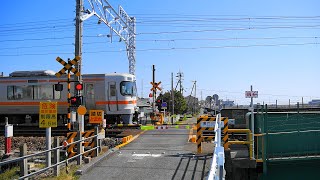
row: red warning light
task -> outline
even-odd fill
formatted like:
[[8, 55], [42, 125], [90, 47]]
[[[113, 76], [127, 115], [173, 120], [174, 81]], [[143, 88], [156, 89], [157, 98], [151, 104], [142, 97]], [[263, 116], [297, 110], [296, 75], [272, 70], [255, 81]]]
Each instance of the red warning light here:
[[79, 83], [77, 85], [76, 83], [75, 89], [78, 90], [83, 90], [83, 84]]
[[149, 96], [149, 98], [153, 97], [152, 93], [150, 93]]

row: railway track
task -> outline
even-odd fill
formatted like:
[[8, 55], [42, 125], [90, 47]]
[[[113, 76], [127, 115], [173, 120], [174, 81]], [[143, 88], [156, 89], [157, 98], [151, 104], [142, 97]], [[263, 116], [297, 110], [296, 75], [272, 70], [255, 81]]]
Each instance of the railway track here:
[[[40, 128], [37, 126], [16, 125], [15, 125], [14, 125], [13, 129], [13, 133], [14, 137], [21, 137], [19, 136], [28, 137], [32, 137], [30, 136], [37, 137], [44, 137], [46, 134], [46, 129], [44, 128]], [[127, 136], [129, 134], [131, 134], [130, 130], [135, 130], [140, 129], [140, 125], [121, 125], [115, 126], [110, 127], [112, 128], [106, 128], [105, 131], [105, 137], [114, 137], [119, 138]], [[66, 136], [69, 131], [68, 130], [65, 126], [57, 126], [59, 127], [51, 128], [51, 135], [54, 136]], [[3, 124], [0, 127], [0, 136], [4, 136], [5, 132], [5, 128]]]
[[[37, 127], [35, 126], [23, 126], [15, 125], [13, 128], [13, 135], [16, 137], [22, 136], [27, 137], [33, 136], [38, 137], [42, 137], [46, 135], [46, 129]], [[66, 136], [68, 132], [67, 128], [63, 126], [59, 126], [55, 128], [51, 128], [51, 135], [54, 136]], [[2, 124], [2, 126], [0, 126], [0, 136], [4, 136], [5, 132], [5, 128]]]

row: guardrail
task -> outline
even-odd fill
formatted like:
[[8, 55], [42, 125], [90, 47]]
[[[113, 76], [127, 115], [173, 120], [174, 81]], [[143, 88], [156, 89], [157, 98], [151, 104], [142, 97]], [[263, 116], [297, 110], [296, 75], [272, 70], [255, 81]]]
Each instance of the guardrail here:
[[220, 180], [224, 179], [224, 158], [225, 160], [224, 153], [224, 148], [221, 144], [221, 129], [224, 125], [223, 126], [223, 122], [221, 122], [221, 114], [217, 114], [216, 119], [214, 131], [215, 131], [215, 141], [214, 139], [215, 146], [211, 167], [209, 173], [208, 180]]
[[[14, 163], [20, 162], [20, 175], [19, 179], [27, 179], [32, 176], [37, 175], [46, 171], [54, 167], [54, 171], [53, 175], [55, 176], [59, 176], [60, 172], [60, 165], [65, 164], [67, 168], [68, 166], [69, 161], [73, 160], [73, 159], [77, 158], [77, 163], [79, 166], [82, 162], [82, 156], [87, 153], [94, 151], [95, 151], [95, 156], [97, 156], [101, 150], [99, 141], [98, 140], [98, 131], [97, 127], [96, 127], [94, 135], [90, 137], [81, 139], [81, 134], [79, 131], [80, 138], [78, 137], [80, 140], [70, 143], [65, 146], [60, 146], [59, 138], [57, 137], [54, 138], [54, 143], [53, 146], [55, 147], [38, 153], [27, 155], [27, 148], [26, 144], [23, 144], [20, 148], [20, 155], [21, 157], [1, 162], [0, 163], [0, 167]], [[50, 164], [47, 163], [47, 167], [38, 170], [29, 174], [28, 171], [28, 164], [27, 159], [30, 158], [44, 154], [53, 151], [54, 151], [54, 164], [48, 163]], [[65, 160], [61, 161], [60, 160], [60, 150], [65, 148], [66, 152], [66, 157], [68, 156], [67, 154], [67, 150], [69, 146], [73, 145], [76, 144], [78, 148], [77, 149], [77, 155], [74, 156], [70, 158], [66, 158]], [[82, 143], [87, 140], [91, 139], [94, 138], [95, 143], [95, 147], [92, 148], [86, 151], [85, 152], [82, 148]], [[51, 162], [52, 161], [47, 159], [46, 162]]]

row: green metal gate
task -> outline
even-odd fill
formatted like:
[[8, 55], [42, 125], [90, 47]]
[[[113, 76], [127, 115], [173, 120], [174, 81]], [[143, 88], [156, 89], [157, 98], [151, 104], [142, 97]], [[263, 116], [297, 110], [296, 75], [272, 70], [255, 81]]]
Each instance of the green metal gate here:
[[256, 145], [257, 159], [261, 159], [263, 163], [263, 175], [262, 179], [300, 179], [299, 177], [307, 178], [306, 177], [312, 178], [317, 177], [317, 173], [316, 169], [320, 170], [320, 112], [267, 112], [266, 107], [259, 110], [255, 115], [255, 134], [259, 134], [256, 138]]

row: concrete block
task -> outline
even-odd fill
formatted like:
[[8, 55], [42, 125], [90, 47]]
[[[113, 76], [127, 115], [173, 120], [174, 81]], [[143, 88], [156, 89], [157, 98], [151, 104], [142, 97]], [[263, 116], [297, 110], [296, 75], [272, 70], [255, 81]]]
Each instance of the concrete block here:
[[28, 165], [28, 169], [32, 169], [35, 168], [35, 163], [28, 163], [27, 167]]
[[84, 162], [87, 164], [91, 162], [91, 157], [84, 157]]

